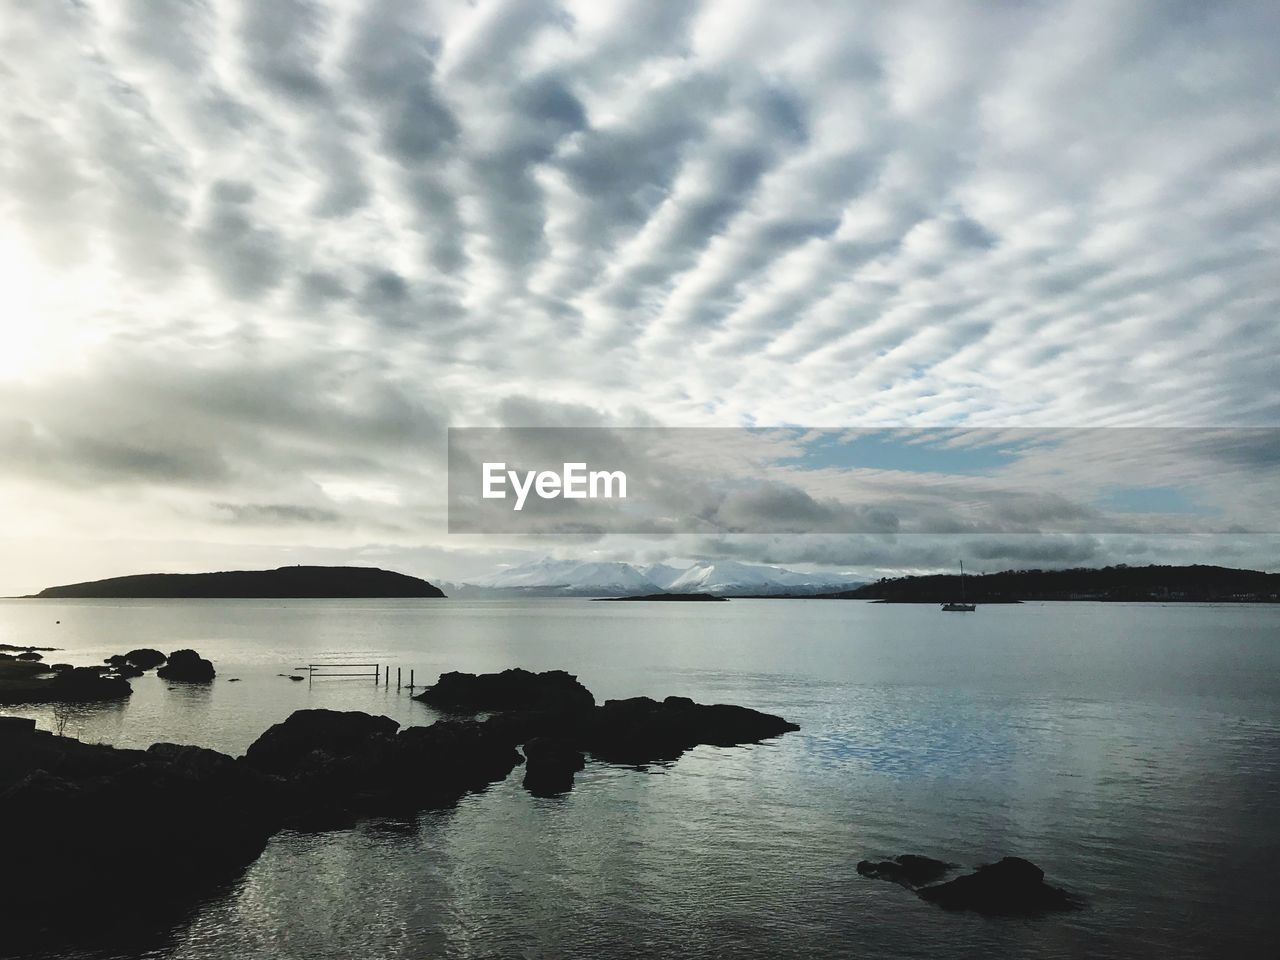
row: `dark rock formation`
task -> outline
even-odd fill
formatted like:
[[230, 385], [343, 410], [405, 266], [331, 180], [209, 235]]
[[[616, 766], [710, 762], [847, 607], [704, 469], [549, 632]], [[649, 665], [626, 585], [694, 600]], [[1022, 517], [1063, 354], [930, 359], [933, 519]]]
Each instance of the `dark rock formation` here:
[[127, 679], [141, 677], [145, 671], [139, 667], [127, 663], [117, 666], [113, 671], [115, 676]]
[[380, 741], [393, 735], [400, 724], [384, 716], [374, 716], [359, 712], [343, 712], [324, 709], [307, 709], [293, 712], [288, 719], [269, 728], [249, 748], [245, 755], [246, 763], [261, 771], [286, 775], [295, 772], [313, 753], [320, 752], [333, 756], [353, 756], [370, 750]]
[[701, 705], [688, 698], [671, 696], [660, 702], [644, 697], [608, 701], [594, 712], [589, 725], [581, 731], [581, 743], [598, 759], [619, 763], [634, 764], [677, 759], [685, 750], [700, 744], [730, 746], [761, 741], [800, 728], [780, 717], [733, 705]]
[[125, 654], [124, 659], [130, 664], [144, 671], [157, 667], [166, 662], [167, 658], [161, 651], [149, 648], [137, 648]]
[[131, 685], [124, 678], [103, 676], [97, 669], [75, 667], [70, 670], [59, 672], [48, 682], [50, 687], [50, 699], [63, 702], [90, 702], [123, 699], [131, 695], [132, 691]]
[[1028, 915], [1076, 909], [1080, 906], [1079, 901], [1064, 891], [1045, 883], [1043, 870], [1027, 860], [1017, 857], [1005, 857], [997, 862], [979, 867], [974, 873], [940, 884], [922, 888], [918, 892], [922, 898], [950, 910], [969, 910], [987, 914], [1005, 914]]
[[474, 674], [455, 672], [443, 673], [436, 684], [428, 687], [414, 698], [431, 706], [446, 711], [471, 713], [484, 711], [543, 710], [557, 711], [587, 709], [595, 705], [594, 697], [572, 674], [558, 670], [536, 673], [516, 668], [493, 674]]
[[21, 661], [43, 661], [43, 654], [33, 651], [28, 651], [16, 655], [15, 659]]
[[994, 863], [978, 867], [974, 872], [943, 883], [935, 883], [955, 865], [927, 857], [903, 855], [884, 862], [862, 861], [856, 866], [860, 875], [893, 881], [915, 891], [921, 898], [950, 910], [969, 910], [985, 914], [1033, 916], [1044, 913], [1078, 909], [1083, 905], [1081, 900], [1062, 890], [1045, 883], [1043, 871], [1033, 863], [1018, 857], [1005, 857]]
[[585, 758], [583, 753], [566, 740], [555, 737], [534, 737], [522, 745], [526, 763], [523, 785], [533, 795], [548, 797], [568, 792], [573, 786], [575, 773], [585, 767]]
[[268, 730], [249, 748], [244, 761], [258, 770], [287, 779], [296, 798], [288, 824], [305, 829], [343, 825], [362, 815], [401, 813], [429, 806], [445, 806], [508, 775], [521, 758], [505, 735], [487, 724], [473, 721], [442, 721], [427, 727], [411, 727], [397, 734], [398, 723], [384, 716], [326, 710], [301, 710]]
[[876, 862], [864, 860], [857, 864], [858, 874], [868, 877], [889, 880], [913, 888], [939, 880], [956, 865], [928, 857], [908, 854], [895, 857], [890, 860]]
[[175, 920], [192, 900], [252, 862], [276, 827], [279, 814], [271, 781], [229, 758], [193, 748], [162, 746], [145, 752], [94, 745], [30, 729], [9, 734], [0, 732], [6, 747], [0, 754], [0, 822], [23, 827], [5, 831], [5, 861], [22, 869], [0, 871], [0, 899], [9, 915], [23, 921], [5, 926], [5, 952], [39, 944], [43, 953], [56, 938], [108, 936], [113, 928], [133, 932], [143, 925]]
[[69, 671], [75, 669], [72, 664], [64, 663], [55, 663], [49, 666], [49, 670], [55, 673], [59, 673]]
[[[734, 705], [703, 705], [683, 697], [669, 697], [661, 702], [645, 697], [611, 701], [595, 707], [593, 695], [573, 676], [560, 670], [538, 673], [515, 669], [492, 674], [447, 673], [415, 699], [450, 712], [496, 712], [485, 723], [514, 745], [527, 744], [539, 738], [550, 738], [576, 752], [588, 751], [598, 760], [634, 765], [677, 759], [685, 750], [700, 744], [730, 746], [761, 741], [800, 728], [779, 717]], [[539, 777], [536, 760], [529, 771], [536, 785]], [[552, 782], [560, 785], [566, 781], [562, 771]]]
[[60, 669], [55, 670], [38, 662], [14, 660], [0, 663], [0, 703], [10, 704], [105, 701], [126, 698], [133, 692], [128, 682], [122, 678], [101, 676], [106, 668], [74, 668], [67, 665], [58, 665]]
[[168, 662], [157, 670], [157, 675], [164, 679], [185, 682], [211, 682], [216, 674], [212, 663], [208, 660], [200, 657], [196, 651], [188, 649], [173, 651], [167, 658]]

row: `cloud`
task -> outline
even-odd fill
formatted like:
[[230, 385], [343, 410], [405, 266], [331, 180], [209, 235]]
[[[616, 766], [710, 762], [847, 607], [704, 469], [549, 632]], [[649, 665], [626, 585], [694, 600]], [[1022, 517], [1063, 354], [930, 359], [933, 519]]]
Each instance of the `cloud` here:
[[[1275, 426], [1280, 192], [1280, 67], [1273, 53], [1280, 17], [1275, 3], [1109, 5], [1097, 2], [783, 5], [755, 0], [602, 4], [579, 0], [384, 0], [355, 4], [326, 0], [86, 0], [10, 5], [0, 43], [5, 138], [0, 161], [0, 393], [5, 399], [6, 475], [51, 538], [65, 532], [58, 515], [95, 516], [91, 477], [122, 488], [141, 481], [130, 503], [156, 523], [175, 513], [227, 536], [208, 503], [317, 505], [314, 490], [357, 474], [407, 507], [389, 522], [434, 543], [444, 499], [423, 446], [447, 424], [499, 424], [594, 410], [603, 424], [868, 426]], [[1266, 502], [1262, 481], [1238, 489], [1241, 511]]]

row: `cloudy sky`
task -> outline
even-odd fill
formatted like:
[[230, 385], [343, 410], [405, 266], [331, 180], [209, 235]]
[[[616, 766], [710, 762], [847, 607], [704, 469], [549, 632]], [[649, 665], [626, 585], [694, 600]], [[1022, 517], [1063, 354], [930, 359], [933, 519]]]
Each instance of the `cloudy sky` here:
[[1278, 568], [1276, 537], [1069, 534], [957, 540], [881, 535], [536, 541], [447, 535], [444, 428], [480, 425], [922, 427], [1280, 427], [1280, 52], [1280, 5], [1258, 2], [751, 2], [420, 2], [416, 0], [0, 0], [0, 594], [118, 573], [305, 562], [367, 562], [450, 580], [537, 552], [643, 560], [671, 553], [888, 570], [950, 563], [955, 554], [985, 554], [991, 565], [1191, 558]]

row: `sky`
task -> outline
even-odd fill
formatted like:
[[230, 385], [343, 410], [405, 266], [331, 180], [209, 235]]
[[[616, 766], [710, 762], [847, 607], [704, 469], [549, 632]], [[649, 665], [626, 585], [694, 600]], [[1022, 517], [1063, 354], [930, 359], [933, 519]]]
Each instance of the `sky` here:
[[453, 581], [538, 554], [626, 560], [721, 557], [874, 572], [951, 567], [958, 556], [982, 556], [989, 567], [1193, 560], [1280, 569], [1275, 535], [1082, 531], [960, 535], [873, 533], [612, 535], [548, 538], [448, 534], [445, 428], [471, 426], [917, 428], [1280, 427], [1280, 47], [1280, 7], [1270, 0], [1207, 4], [1198, 0], [986, 2], [473, 2], [258, 0], [0, 0], [0, 595], [127, 572], [363, 562]]

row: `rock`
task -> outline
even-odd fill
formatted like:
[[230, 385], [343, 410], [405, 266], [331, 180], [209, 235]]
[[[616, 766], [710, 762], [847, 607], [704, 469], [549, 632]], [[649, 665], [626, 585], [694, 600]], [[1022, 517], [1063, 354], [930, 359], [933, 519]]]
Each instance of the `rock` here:
[[74, 668], [57, 673], [49, 682], [49, 700], [64, 702], [94, 702], [128, 698], [132, 692], [131, 686], [124, 678], [104, 676], [97, 668]]
[[281, 673], [276, 676], [288, 679], [292, 681], [302, 681], [304, 677], [297, 675], [289, 675]]
[[547, 797], [567, 793], [573, 786], [575, 773], [585, 767], [585, 759], [583, 753], [575, 748], [568, 741], [553, 737], [535, 737], [524, 744], [523, 748], [526, 764], [523, 786], [533, 795]]
[[1077, 909], [1082, 905], [1079, 900], [1062, 890], [1045, 883], [1043, 870], [1025, 859], [1008, 856], [994, 863], [978, 867], [974, 873], [944, 883], [921, 888], [917, 892], [922, 898], [950, 910], [969, 910], [986, 914], [1028, 915]]
[[471, 713], [485, 711], [543, 710], [561, 711], [570, 710], [588, 710], [595, 705], [594, 696], [572, 674], [559, 670], [536, 673], [517, 668], [491, 674], [476, 674], [453, 672], [442, 674], [436, 684], [428, 687], [414, 698], [431, 706], [446, 711]]
[[319, 751], [339, 758], [367, 752], [380, 741], [388, 741], [399, 727], [399, 723], [385, 716], [376, 716], [356, 711], [345, 712], [322, 709], [297, 710], [285, 720], [272, 726], [251, 745], [245, 755], [246, 762], [256, 769], [269, 773], [289, 774], [300, 766], [311, 753]]
[[104, 659], [104, 663], [112, 667], [120, 667], [127, 664], [127, 658], [122, 654], [115, 654]]
[[50, 671], [57, 673], [65, 672], [74, 669], [73, 665], [66, 663], [55, 663], [50, 666]]
[[230, 683], [241, 682], [241, 678], [233, 677], [234, 678], [229, 678], [226, 682]]
[[17, 654], [15, 659], [21, 661], [42, 661], [44, 656], [40, 653], [32, 651]]
[[210, 777], [230, 774], [237, 766], [235, 759], [219, 752], [201, 747], [163, 742], [159, 742], [148, 748], [146, 752], [149, 756], [163, 761], [196, 777]]
[[116, 676], [128, 679], [140, 677], [144, 675], [144, 670], [132, 664], [127, 663], [122, 665], [115, 667], [114, 672]]
[[257, 857], [280, 822], [274, 783], [222, 754], [169, 744], [149, 751], [120, 750], [36, 732], [23, 750], [6, 751], [0, 767], [0, 822], [23, 827], [5, 831], [5, 862], [22, 864], [22, 870], [0, 871], [0, 897], [7, 915], [22, 921], [6, 924], [5, 952], [47, 951], [51, 942], [71, 937], [108, 938], [118, 930], [135, 936], [148, 925], [177, 921], [193, 902], [235, 875]]
[[161, 651], [149, 648], [137, 648], [124, 654], [124, 659], [130, 664], [145, 671], [157, 667], [166, 662], [167, 658]]
[[505, 779], [515, 767], [522, 762], [522, 758], [501, 728], [488, 722], [445, 720], [423, 727], [409, 727], [400, 732], [395, 741], [392, 759], [398, 771], [397, 786], [421, 803], [440, 805], [451, 803], [466, 793], [482, 790], [491, 783]]
[[867, 860], [860, 861], [857, 865], [857, 872], [863, 876], [887, 880], [898, 883], [909, 888], [913, 888], [939, 880], [955, 865], [928, 857], [908, 854], [895, 857], [890, 860], [875, 862]]
[[700, 744], [727, 746], [756, 742], [799, 729], [797, 725], [776, 716], [733, 705], [702, 705], [683, 697], [669, 697], [660, 703], [646, 696], [622, 700], [609, 700], [592, 715], [590, 724], [583, 730], [582, 742], [595, 757], [613, 762], [635, 764], [676, 759], [687, 749]]
[[7, 742], [33, 735], [36, 731], [36, 720], [31, 718], [0, 716], [0, 742]]
[[157, 675], [165, 679], [184, 682], [211, 682], [216, 675], [213, 664], [209, 660], [202, 658], [194, 650], [182, 649], [171, 653], [166, 664], [158, 669]]

